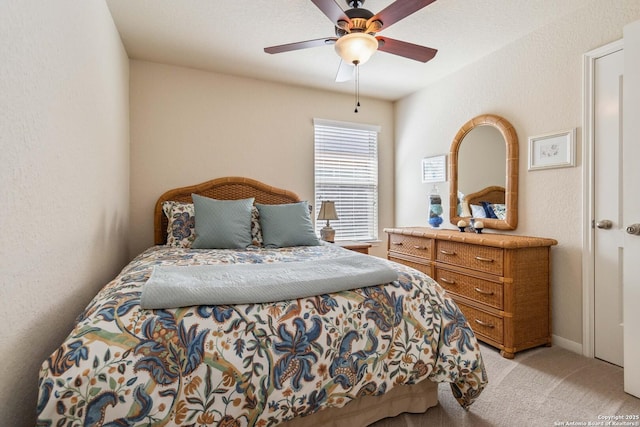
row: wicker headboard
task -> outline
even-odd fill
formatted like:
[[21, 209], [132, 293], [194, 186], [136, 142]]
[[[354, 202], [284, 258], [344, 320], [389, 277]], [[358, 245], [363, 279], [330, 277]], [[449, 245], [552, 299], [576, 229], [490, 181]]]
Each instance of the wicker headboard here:
[[480, 202], [486, 202], [500, 204], [505, 204], [505, 188], [500, 186], [489, 186], [475, 193], [472, 193], [464, 197], [462, 205], [462, 216], [472, 216], [470, 205], [480, 205]]
[[188, 203], [192, 203], [191, 193], [220, 200], [233, 200], [254, 197], [256, 203], [267, 204], [282, 204], [299, 202], [300, 198], [293, 192], [267, 185], [259, 181], [242, 177], [223, 177], [198, 184], [169, 190], [160, 196], [155, 205], [154, 218], [154, 244], [166, 244], [168, 221], [162, 210], [163, 202], [168, 200]]

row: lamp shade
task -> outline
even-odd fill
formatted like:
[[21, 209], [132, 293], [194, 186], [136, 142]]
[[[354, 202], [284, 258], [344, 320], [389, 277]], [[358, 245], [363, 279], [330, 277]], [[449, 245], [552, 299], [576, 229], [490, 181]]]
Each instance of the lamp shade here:
[[332, 201], [322, 201], [321, 207], [318, 216], [318, 220], [337, 220], [338, 216], [335, 207], [335, 203]]
[[351, 64], [356, 64], [361, 65], [368, 61], [378, 47], [378, 42], [376, 38], [370, 34], [361, 32], [353, 32], [340, 37], [335, 44], [335, 49], [339, 56], [345, 61]]

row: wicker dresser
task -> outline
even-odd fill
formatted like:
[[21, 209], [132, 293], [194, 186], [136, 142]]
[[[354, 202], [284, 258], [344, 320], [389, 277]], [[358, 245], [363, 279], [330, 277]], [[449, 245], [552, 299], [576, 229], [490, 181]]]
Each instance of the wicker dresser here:
[[532, 347], [551, 344], [550, 277], [550, 247], [558, 243], [554, 239], [485, 233], [481, 234], [417, 227], [389, 228], [384, 230], [388, 235], [388, 258], [419, 270], [434, 278], [454, 299], [468, 320], [478, 339], [500, 349], [504, 358], [513, 358], [516, 352]]

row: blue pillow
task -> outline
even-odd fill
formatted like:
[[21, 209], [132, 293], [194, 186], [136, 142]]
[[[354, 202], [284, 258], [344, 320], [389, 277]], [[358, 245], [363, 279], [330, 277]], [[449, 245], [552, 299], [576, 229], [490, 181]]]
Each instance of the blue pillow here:
[[309, 207], [308, 203], [305, 201], [300, 203], [273, 205], [256, 204], [260, 214], [260, 222], [262, 230], [264, 246], [270, 247], [319, 246], [320, 242], [316, 236], [310, 216]]
[[481, 202], [481, 203], [485, 211], [487, 219], [488, 218], [498, 219], [494, 211], [491, 203], [485, 202]]
[[198, 249], [236, 249], [245, 248], [252, 244], [251, 227], [251, 214], [254, 198], [235, 200], [218, 200], [192, 194], [195, 214], [195, 231], [196, 237], [191, 247]]

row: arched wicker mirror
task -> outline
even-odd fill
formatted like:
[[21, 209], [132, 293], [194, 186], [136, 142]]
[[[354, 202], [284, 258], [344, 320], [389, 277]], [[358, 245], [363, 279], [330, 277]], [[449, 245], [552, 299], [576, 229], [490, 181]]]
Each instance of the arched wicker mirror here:
[[[456, 226], [461, 219], [468, 221], [471, 217], [481, 218], [485, 228], [492, 229], [512, 230], [517, 227], [518, 195], [518, 139], [514, 128], [508, 121], [497, 115], [486, 114], [475, 117], [464, 124], [456, 135], [451, 145], [449, 158], [450, 188], [450, 222]], [[480, 207], [485, 213], [486, 217], [480, 217]], [[491, 217], [492, 212], [496, 218]], [[461, 187], [467, 184], [467, 188]]]

